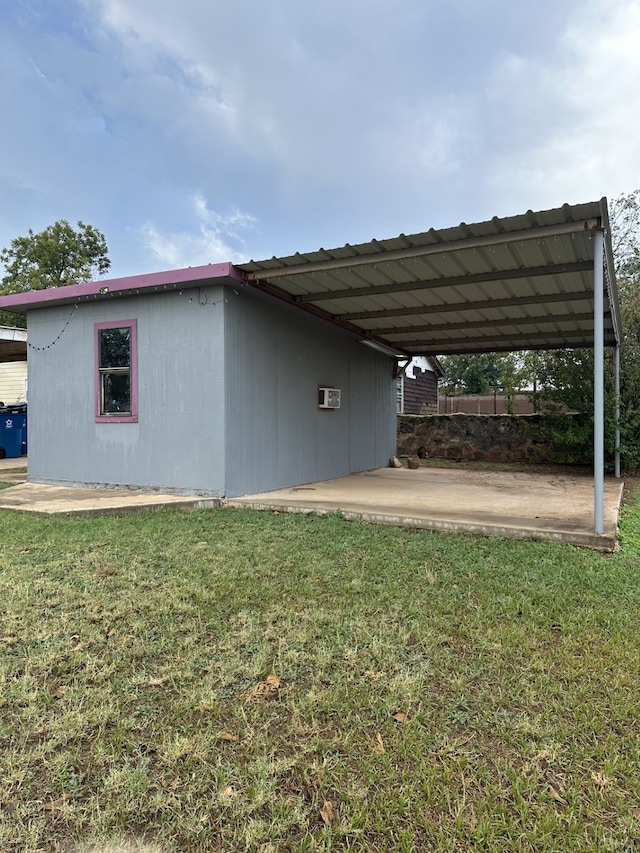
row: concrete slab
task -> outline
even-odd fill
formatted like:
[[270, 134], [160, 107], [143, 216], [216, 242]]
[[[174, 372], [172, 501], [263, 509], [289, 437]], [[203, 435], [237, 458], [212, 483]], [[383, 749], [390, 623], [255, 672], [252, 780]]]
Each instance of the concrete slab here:
[[369, 522], [455, 532], [466, 532], [515, 538], [530, 538], [570, 543], [610, 551], [616, 548], [617, 521], [623, 486], [622, 480], [605, 479], [605, 533], [597, 536], [593, 531], [594, 486], [592, 477], [559, 473], [534, 473], [527, 471], [502, 471], [425, 467], [416, 470], [386, 468], [326, 481], [228, 500], [226, 505], [278, 511], [325, 513], [339, 511], [348, 519], [358, 518]]
[[5, 471], [9, 471], [17, 469], [23, 469], [27, 467], [27, 456], [23, 456], [21, 457], [0, 459], [0, 474]]
[[61, 513], [88, 516], [114, 514], [124, 514], [167, 505], [175, 505], [185, 508], [211, 508], [221, 506], [222, 502], [216, 498], [211, 498], [131, 491], [70, 488], [24, 482], [0, 491], [0, 509], [8, 509], [45, 515], [49, 515]]
[[[223, 501], [213, 498], [130, 491], [69, 488], [24, 482], [0, 491], [0, 509], [10, 509], [47, 515], [59, 513], [86, 515], [122, 514], [169, 505], [186, 508], [243, 507], [273, 511], [325, 513], [339, 511], [348, 519], [358, 518], [374, 523], [519, 538], [531, 538], [570, 543], [605, 550], [614, 550], [616, 546], [617, 522], [623, 486], [622, 480], [605, 479], [605, 533], [597, 536], [593, 531], [593, 479], [588, 476], [551, 472], [510, 471], [425, 467], [415, 470], [386, 468], [340, 478]], [[0, 470], [0, 480], [10, 477]]]

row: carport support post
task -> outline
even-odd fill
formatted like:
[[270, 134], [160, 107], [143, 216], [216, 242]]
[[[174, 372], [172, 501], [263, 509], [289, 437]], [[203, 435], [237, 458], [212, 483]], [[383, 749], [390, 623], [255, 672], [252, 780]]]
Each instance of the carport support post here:
[[615, 350], [615, 404], [616, 408], [615, 417], [616, 422], [615, 433], [615, 477], [619, 479], [621, 474], [620, 465], [620, 347], [617, 343]]
[[604, 234], [601, 228], [594, 232], [594, 250], [594, 529], [596, 534], [604, 534], [604, 266]]

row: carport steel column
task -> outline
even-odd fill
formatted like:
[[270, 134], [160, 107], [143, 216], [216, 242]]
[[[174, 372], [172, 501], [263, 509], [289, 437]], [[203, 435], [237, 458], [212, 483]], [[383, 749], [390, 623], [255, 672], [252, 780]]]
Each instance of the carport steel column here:
[[620, 386], [620, 346], [618, 342], [615, 349], [615, 420], [616, 424], [615, 433], [615, 477], [619, 479], [621, 475], [620, 460], [620, 395], [621, 391]]
[[594, 394], [594, 530], [596, 534], [604, 534], [604, 265], [604, 231], [600, 228], [594, 232]]

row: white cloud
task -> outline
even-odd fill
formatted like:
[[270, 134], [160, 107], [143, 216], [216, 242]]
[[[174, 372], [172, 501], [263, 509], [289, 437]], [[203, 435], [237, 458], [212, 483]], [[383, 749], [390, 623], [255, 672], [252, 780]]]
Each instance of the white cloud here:
[[223, 215], [210, 209], [205, 197], [200, 193], [196, 193], [191, 199], [192, 217], [195, 221], [194, 231], [171, 232], [163, 230], [150, 220], [140, 228], [140, 240], [165, 267], [175, 269], [212, 263], [229, 262], [240, 263], [249, 259], [243, 249], [244, 234], [257, 226], [253, 217], [238, 210], [233, 210]]
[[489, 179], [505, 196], [527, 194], [532, 207], [553, 203], [586, 201], [631, 191], [640, 185], [640, 162], [638, 140], [640, 136], [640, 113], [635, 109], [640, 83], [640, 2], [636, 0], [590, 0], [563, 33], [559, 41], [554, 62], [549, 65], [537, 57], [507, 56], [499, 70], [493, 94], [504, 110], [505, 123], [516, 125], [519, 142], [493, 166]]
[[[638, 147], [640, 120], [635, 105], [640, 84], [640, 0], [538, 0], [537, 4], [486, 0], [376, 0], [374, 15], [370, 0], [326, 0], [321, 4], [287, 0], [224, 2], [212, 0], [30, 0], [16, 4], [0, 4], [0, 69], [9, 83], [0, 89], [0, 109], [10, 131], [0, 152], [0, 180], [6, 195], [0, 215], [0, 246], [29, 227], [41, 228], [57, 218], [89, 220], [106, 233], [118, 275], [145, 270], [157, 262], [165, 267], [290, 253], [448, 225], [628, 191], [640, 185]], [[232, 211], [250, 211], [261, 224], [258, 229]]]
[[180, 6], [164, 0], [98, 0], [103, 28], [125, 46], [124, 56], [171, 57], [185, 75], [184, 97], [192, 106], [193, 129], [198, 115], [200, 134], [226, 133], [229, 141], [254, 162], [262, 163], [272, 171], [285, 197], [292, 198], [338, 187], [343, 192], [362, 186], [373, 175], [390, 190], [408, 162], [413, 166], [412, 185], [455, 167], [459, 159], [460, 107], [443, 84], [447, 74], [441, 74], [435, 85], [424, 85], [428, 67], [442, 60], [459, 74], [459, 61], [439, 44], [442, 26], [428, 1], [418, 13], [412, 0], [378, 0], [377, 15], [371, 16], [366, 0], [354, 0], [317, 6], [286, 0], [270, 4], [240, 3], [223, 9], [217, 4], [187, 0]]

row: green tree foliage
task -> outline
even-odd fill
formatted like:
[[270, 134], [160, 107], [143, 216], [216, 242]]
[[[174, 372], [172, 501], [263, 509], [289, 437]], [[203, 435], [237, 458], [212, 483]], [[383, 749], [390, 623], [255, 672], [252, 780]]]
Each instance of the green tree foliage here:
[[[623, 328], [623, 338], [621, 342], [621, 381], [620, 420], [622, 461], [628, 470], [640, 467], [640, 188], [629, 194], [620, 196], [611, 203], [611, 237]], [[537, 389], [534, 396], [537, 407], [551, 417], [547, 420], [551, 441], [564, 449], [563, 462], [589, 461], [592, 456], [593, 432], [593, 351], [576, 349], [540, 352], [531, 354]], [[606, 450], [611, 455], [614, 449], [615, 414], [614, 355], [612, 351], [606, 351], [605, 411]], [[580, 414], [570, 422], [560, 414], [567, 409]]]
[[[544, 422], [532, 429], [543, 442], [554, 446], [558, 462], [570, 464], [574, 463], [589, 464], [593, 457], [593, 388], [594, 354], [592, 349], [580, 348], [576, 349], [546, 350], [529, 354], [535, 381], [535, 390], [528, 394], [534, 403], [535, 410], [545, 414]], [[608, 387], [606, 391], [608, 417], [613, 418], [613, 389]], [[609, 450], [613, 453], [613, 429], [606, 429], [610, 445]]]
[[631, 193], [618, 197], [613, 203], [610, 217], [612, 245], [615, 260], [619, 291], [623, 304], [637, 298], [640, 285], [640, 188]]
[[[107, 273], [111, 266], [105, 237], [99, 230], [79, 220], [75, 229], [65, 220], [59, 220], [38, 233], [30, 229], [26, 236], [14, 238], [8, 247], [0, 251], [0, 261], [5, 268], [0, 285], [0, 295], [23, 292], [79, 283]], [[20, 325], [21, 316], [0, 311], [0, 325]]]
[[442, 356], [440, 359], [446, 374], [442, 389], [445, 394], [460, 392], [471, 394], [485, 394], [498, 389], [505, 396], [507, 412], [512, 412], [515, 393], [530, 385], [531, 367], [528, 353], [516, 352], [514, 353], [488, 353], [465, 355]]
[[623, 329], [623, 338], [621, 348], [621, 453], [627, 468], [640, 468], [640, 188], [631, 193], [621, 196], [615, 201], [612, 210], [612, 238], [614, 250]]
[[452, 393], [456, 390], [471, 394], [481, 394], [486, 393], [501, 385], [501, 376], [506, 358], [496, 353], [482, 353], [445, 356], [439, 358], [446, 373], [444, 389], [446, 393]]

